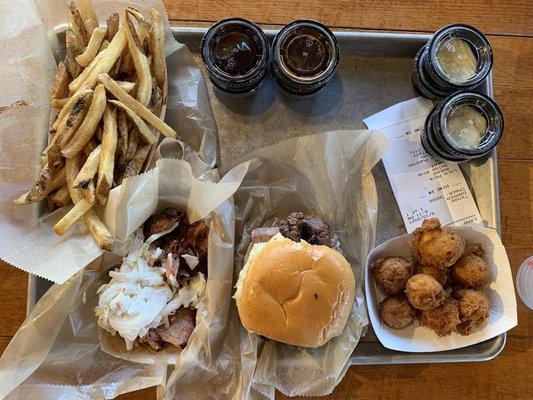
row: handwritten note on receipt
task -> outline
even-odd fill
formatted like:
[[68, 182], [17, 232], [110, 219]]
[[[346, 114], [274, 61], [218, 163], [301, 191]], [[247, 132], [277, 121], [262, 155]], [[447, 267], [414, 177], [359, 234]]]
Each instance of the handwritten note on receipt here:
[[369, 128], [379, 130], [385, 134], [389, 141], [389, 147], [382, 160], [408, 233], [413, 231], [426, 218], [437, 216], [443, 225], [461, 226], [466, 224], [483, 226], [481, 216], [460, 168], [456, 163], [439, 161], [432, 158], [426, 153], [420, 142], [420, 134], [424, 127], [425, 120], [434, 105], [430, 100], [420, 97], [394, 105], [363, 120]]

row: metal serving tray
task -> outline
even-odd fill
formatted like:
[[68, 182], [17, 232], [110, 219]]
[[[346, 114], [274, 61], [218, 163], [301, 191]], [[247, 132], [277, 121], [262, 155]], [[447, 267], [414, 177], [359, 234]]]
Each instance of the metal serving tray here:
[[[258, 92], [249, 100], [233, 100], [212, 96], [212, 105], [218, 127], [220, 151], [220, 165], [222, 169], [234, 159], [256, 148], [294, 136], [338, 129], [364, 129], [362, 119], [398, 102], [417, 96], [411, 84], [411, 68], [412, 60], [417, 51], [431, 36], [423, 34], [403, 34], [345, 31], [335, 31], [341, 50], [341, 61], [337, 75], [324, 90], [309, 100], [292, 100], [281, 97], [275, 84], [269, 76]], [[506, 338], [505, 334], [479, 344], [456, 350], [433, 353], [404, 353], [383, 348], [370, 327], [356, 348], [351, 361], [352, 365], [438, 363], [487, 361], [494, 358], [504, 349]], [[500, 229], [496, 153], [489, 156], [461, 166], [486, 226]], [[378, 192], [379, 206], [376, 245], [405, 233], [405, 228], [382, 164], [380, 162], [373, 170]], [[187, 45], [194, 54], [198, 52], [201, 39], [209, 26], [175, 26], [172, 31], [178, 41]], [[285, 130], [284, 121], [272, 120], [272, 133], [265, 139], [265, 132], [254, 130], [253, 121], [257, 119], [268, 119], [278, 104], [292, 102], [289, 106], [291, 119]], [[29, 276], [28, 311], [50, 286], [48, 281]], [[492, 97], [492, 74], [477, 90]], [[278, 29], [264, 29], [271, 41]], [[316, 119], [308, 114], [310, 109], [314, 114], [324, 114], [327, 118]], [[262, 106], [266, 102], [270, 102], [268, 107]]]

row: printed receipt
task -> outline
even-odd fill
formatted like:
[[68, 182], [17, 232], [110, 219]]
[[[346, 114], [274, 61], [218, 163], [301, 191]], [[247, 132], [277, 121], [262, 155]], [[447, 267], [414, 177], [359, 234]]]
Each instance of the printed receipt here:
[[385, 134], [389, 141], [389, 147], [382, 159], [408, 234], [418, 227], [424, 219], [435, 216], [439, 218], [443, 226], [450, 225], [461, 226], [466, 224], [484, 226], [476, 204], [459, 167], [456, 163], [437, 161], [427, 154], [420, 143], [420, 134], [423, 129], [426, 117], [433, 107], [432, 101], [419, 97], [395, 105], [363, 120], [368, 128], [379, 130]]

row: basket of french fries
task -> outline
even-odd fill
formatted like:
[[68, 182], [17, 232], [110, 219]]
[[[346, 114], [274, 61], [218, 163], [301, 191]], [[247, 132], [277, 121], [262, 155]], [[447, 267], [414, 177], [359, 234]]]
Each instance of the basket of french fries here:
[[111, 189], [121, 184], [124, 179], [139, 174], [145, 167], [160, 137], [177, 138], [177, 133], [163, 121], [166, 107], [168, 88], [163, 17], [156, 9], [150, 9], [147, 15], [131, 7], [126, 8], [122, 15], [113, 12], [106, 20], [105, 27], [100, 27], [91, 0], [80, 0], [77, 5], [73, 2], [67, 4], [71, 22], [65, 32], [65, 58], [59, 62], [50, 90], [52, 113], [48, 144], [42, 153], [42, 168], [33, 187], [13, 201], [17, 206], [47, 200], [50, 209], [74, 205], [52, 229], [58, 235], [63, 235], [77, 220], [82, 219], [97, 243], [104, 250], [113, 250], [114, 238], [94, 209], [95, 205], [105, 205]]

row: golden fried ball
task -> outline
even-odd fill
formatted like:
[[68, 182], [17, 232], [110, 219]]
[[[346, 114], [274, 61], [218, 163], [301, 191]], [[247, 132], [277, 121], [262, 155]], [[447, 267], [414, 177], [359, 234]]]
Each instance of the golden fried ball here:
[[379, 314], [384, 323], [388, 325], [389, 327], [399, 329], [406, 327], [414, 321], [416, 310], [411, 305], [406, 297], [403, 295], [395, 295], [386, 297], [379, 305]]
[[412, 244], [414, 256], [421, 264], [432, 266], [439, 268], [445, 268], [454, 264], [464, 252], [465, 248], [465, 241], [458, 233], [448, 228], [441, 228], [440, 221], [436, 218], [432, 218], [423, 221], [422, 226], [413, 232], [413, 237]]
[[490, 271], [488, 265], [482, 257], [483, 255], [483, 251], [479, 243], [468, 248], [465, 252], [451, 268], [450, 275], [454, 282], [462, 286], [470, 288], [478, 288], [486, 283], [490, 277]]
[[461, 322], [456, 329], [463, 335], [468, 335], [473, 327], [483, 325], [488, 319], [490, 302], [485, 293], [479, 290], [467, 289], [459, 289], [454, 291], [453, 296], [458, 301], [458, 308]]
[[414, 269], [415, 274], [424, 274], [432, 276], [434, 278], [444, 287], [448, 281], [449, 270], [448, 268], [442, 269], [432, 266], [427, 265], [423, 265], [417, 262]]
[[407, 282], [405, 290], [405, 293], [409, 301], [414, 308], [421, 310], [428, 310], [433, 309], [441, 305], [445, 300], [446, 294], [441, 284], [436, 279], [429, 275], [423, 274], [415, 274]]
[[443, 305], [431, 310], [425, 310], [421, 312], [419, 319], [421, 325], [431, 328], [440, 336], [446, 336], [452, 333], [456, 327], [460, 324], [458, 305], [456, 301], [452, 299], [447, 299]]
[[372, 273], [376, 283], [386, 294], [398, 294], [404, 291], [407, 280], [411, 277], [413, 270], [411, 263], [406, 259], [402, 257], [384, 257], [376, 260], [372, 266]]

